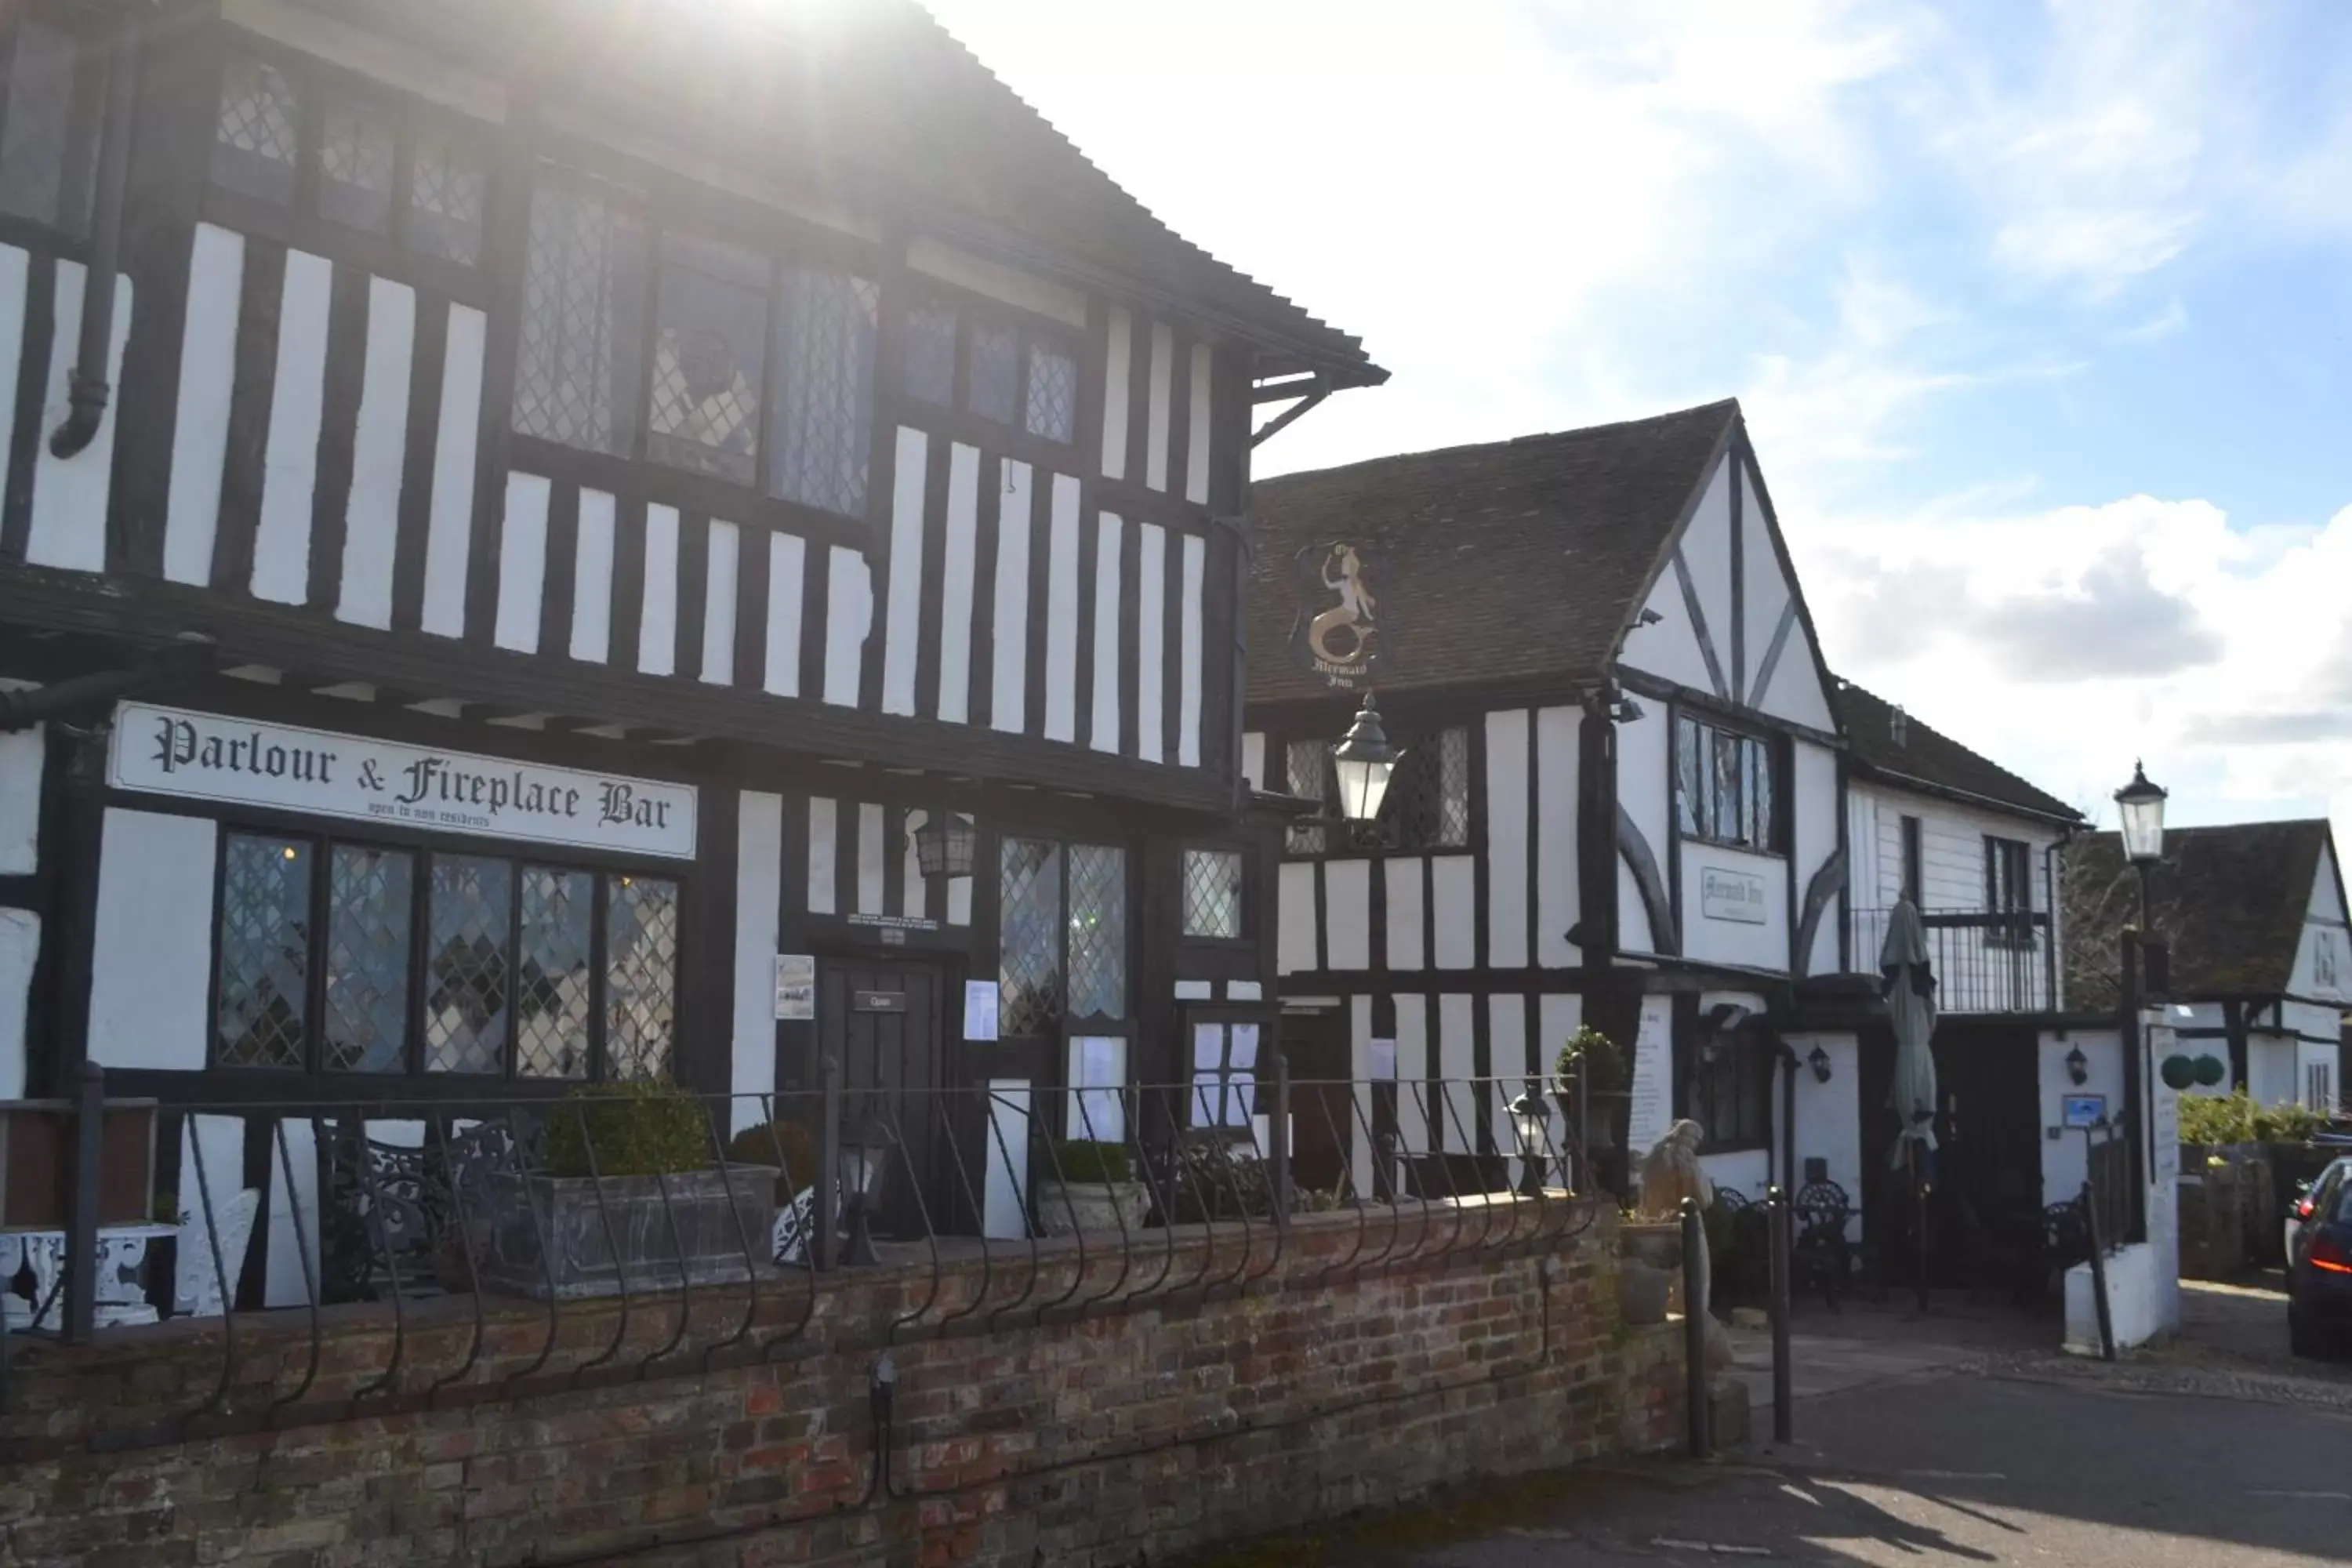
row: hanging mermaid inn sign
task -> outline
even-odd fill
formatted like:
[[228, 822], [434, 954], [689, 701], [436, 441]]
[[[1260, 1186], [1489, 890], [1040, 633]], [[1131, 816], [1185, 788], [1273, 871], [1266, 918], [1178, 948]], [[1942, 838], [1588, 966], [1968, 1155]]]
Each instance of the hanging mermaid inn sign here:
[[1376, 569], [1355, 545], [1344, 542], [1306, 547], [1295, 557], [1300, 605], [1290, 637], [1289, 649], [1293, 662], [1337, 690], [1354, 690], [1367, 684], [1381, 661], [1377, 599], [1370, 584]]

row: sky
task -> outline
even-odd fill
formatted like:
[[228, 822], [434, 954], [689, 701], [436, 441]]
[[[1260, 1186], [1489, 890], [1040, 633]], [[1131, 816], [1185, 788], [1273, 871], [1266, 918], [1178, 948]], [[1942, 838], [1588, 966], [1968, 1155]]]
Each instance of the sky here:
[[1632, 417], [1738, 395], [1831, 667], [2112, 826], [2112, 795], [2142, 755], [2180, 824], [2328, 815], [2352, 851], [2352, 5], [2323, 0], [1987, 0], [1940, 7], [1897, 0], [1455, 0], [1404, 5], [1387, 0], [928, 0], [942, 22], [1100, 165], [1187, 237], [1361, 338], [1391, 383], [1335, 397], [1257, 450], [1260, 475]]

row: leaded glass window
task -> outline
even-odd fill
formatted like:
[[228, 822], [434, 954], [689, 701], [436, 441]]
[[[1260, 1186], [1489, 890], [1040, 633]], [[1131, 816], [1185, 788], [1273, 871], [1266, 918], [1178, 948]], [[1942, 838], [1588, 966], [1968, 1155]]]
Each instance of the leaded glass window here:
[[1238, 850], [1186, 849], [1182, 860], [1182, 931], [1188, 937], [1230, 940], [1242, 936], [1244, 860]]
[[467, 147], [444, 138], [419, 135], [413, 150], [406, 238], [413, 250], [469, 266], [478, 258], [483, 237], [488, 183], [487, 171], [480, 158]]
[[851, 516], [863, 515], [866, 503], [877, 302], [876, 284], [845, 273], [788, 265], [782, 268], [776, 302], [768, 458], [768, 489], [780, 498]]
[[[1291, 741], [1285, 752], [1286, 790], [1293, 797], [1321, 802], [1329, 798], [1328, 784], [1332, 765], [1330, 745], [1316, 741]], [[1287, 830], [1287, 849], [1296, 855], [1322, 853], [1327, 844], [1327, 824], [1317, 822], [1294, 823]]]
[[0, 210], [79, 234], [86, 216], [90, 170], [89, 137], [76, 137], [75, 100], [78, 77], [78, 43], [73, 34], [26, 15], [20, 7], [6, 75], [5, 121], [0, 121]]
[[764, 259], [731, 246], [674, 233], [663, 234], [648, 419], [648, 455], [657, 460], [749, 485], [754, 479], [754, 447], [760, 427], [768, 318], [768, 268]]
[[667, 1075], [674, 1045], [679, 891], [674, 880], [624, 876], [610, 880], [606, 951], [608, 1078], [639, 1079]]
[[908, 395], [943, 405], [953, 403], [958, 337], [958, 316], [950, 306], [927, 302], [910, 305], [905, 312], [903, 325], [904, 347], [903, 390]]
[[1675, 734], [1677, 827], [1685, 837], [1760, 852], [1774, 852], [1778, 844], [1778, 809], [1774, 787], [1775, 750], [1765, 738], [1724, 729], [1685, 714], [1677, 716]]
[[463, 1073], [494, 1073], [504, 1068], [510, 1015], [510, 952], [513, 905], [513, 869], [509, 862], [473, 857], [436, 856], [433, 862], [428, 900], [427, 1010], [424, 1031], [427, 1070]]
[[331, 850], [324, 984], [323, 1066], [326, 1070], [379, 1073], [402, 1070], [408, 1026], [415, 860], [410, 853], [339, 844]]
[[997, 424], [1009, 425], [1014, 421], [1020, 378], [1020, 347], [1018, 336], [1011, 328], [983, 321], [974, 326], [971, 338], [969, 380], [966, 405], [969, 412]]
[[588, 872], [525, 865], [520, 873], [520, 940], [516, 1012], [516, 1070], [520, 1076], [578, 1079], [588, 1077], [591, 1051], [593, 918], [594, 913], [594, 878]]
[[1466, 728], [1454, 727], [1429, 735], [1418, 745], [1408, 747], [1394, 776], [1383, 809], [1381, 838], [1386, 847], [1402, 850], [1466, 847], [1470, 840], [1469, 734]]
[[647, 245], [645, 226], [603, 189], [543, 179], [533, 193], [515, 378], [513, 425], [519, 432], [584, 449], [627, 455], [633, 445], [642, 380], [642, 332]]
[[223, 186], [278, 205], [291, 204], [296, 191], [299, 149], [295, 92], [283, 73], [274, 66], [253, 58], [233, 58], [225, 64], [212, 163], [213, 179]]
[[1075, 1017], [1120, 1018], [1126, 1015], [1127, 967], [1125, 852], [1117, 847], [1075, 845], [1068, 847], [1068, 1013]]
[[321, 215], [357, 228], [378, 233], [388, 232], [392, 215], [395, 156], [394, 127], [385, 118], [347, 106], [330, 110], [324, 116], [320, 152], [319, 205]]
[[233, 832], [224, 843], [213, 1056], [221, 1066], [298, 1069], [304, 1068], [309, 1005], [310, 846], [299, 840]]
[[1066, 352], [1036, 344], [1029, 350], [1024, 426], [1030, 434], [1064, 444], [1074, 440], [1077, 395], [1077, 371], [1076, 359]]
[[1006, 1037], [1034, 1037], [1052, 1032], [1063, 1016], [1062, 847], [1055, 842], [1006, 837], [1002, 842], [1000, 856], [1001, 892], [1000, 944], [1000, 1030]]

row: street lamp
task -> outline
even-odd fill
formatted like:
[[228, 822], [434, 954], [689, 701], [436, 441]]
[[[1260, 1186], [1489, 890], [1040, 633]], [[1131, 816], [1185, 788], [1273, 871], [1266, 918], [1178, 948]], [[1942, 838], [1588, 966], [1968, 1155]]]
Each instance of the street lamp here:
[[2165, 829], [2164, 819], [2168, 792], [2147, 780], [2142, 763], [2136, 762], [2133, 781], [2115, 794], [2125, 857], [2139, 872], [2141, 898], [2141, 925], [2144, 931], [2151, 928], [2150, 873], [2162, 858]]
[[892, 1152], [898, 1141], [879, 1121], [870, 1121], [841, 1141], [838, 1176], [846, 1210], [848, 1235], [839, 1260], [845, 1266], [874, 1265], [880, 1261], [873, 1244], [870, 1224], [881, 1206]]
[[1392, 773], [1402, 755], [1391, 746], [1380, 720], [1373, 697], [1368, 692], [1345, 737], [1333, 748], [1342, 814], [1351, 823], [1369, 826], [1378, 818]]
[[963, 877], [973, 875], [976, 832], [971, 820], [952, 812], [934, 813], [909, 835], [921, 875], [926, 879]]
[[1523, 1168], [1521, 1193], [1523, 1196], [1540, 1198], [1543, 1194], [1545, 1169], [1549, 1163], [1550, 1145], [1548, 1126], [1550, 1112], [1543, 1096], [1532, 1087], [1510, 1101], [1508, 1109], [1518, 1144]]

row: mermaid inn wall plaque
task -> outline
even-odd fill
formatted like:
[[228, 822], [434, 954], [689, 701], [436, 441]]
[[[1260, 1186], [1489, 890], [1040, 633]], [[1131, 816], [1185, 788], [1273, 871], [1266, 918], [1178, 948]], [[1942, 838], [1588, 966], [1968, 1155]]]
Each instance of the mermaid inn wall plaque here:
[[1299, 605], [1289, 641], [1289, 656], [1298, 668], [1319, 678], [1334, 689], [1352, 690], [1367, 685], [1381, 661], [1377, 598], [1371, 586], [1378, 569], [1355, 545], [1341, 542], [1306, 547], [1295, 557]]

